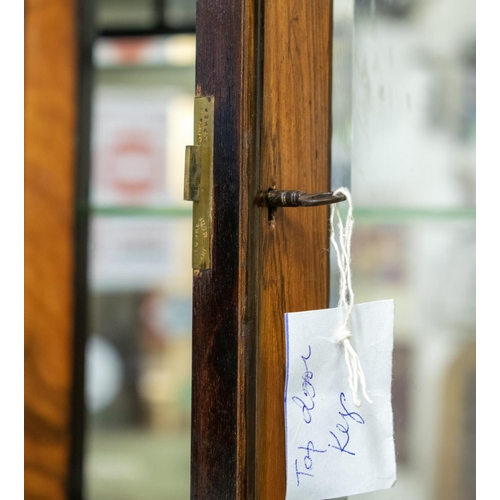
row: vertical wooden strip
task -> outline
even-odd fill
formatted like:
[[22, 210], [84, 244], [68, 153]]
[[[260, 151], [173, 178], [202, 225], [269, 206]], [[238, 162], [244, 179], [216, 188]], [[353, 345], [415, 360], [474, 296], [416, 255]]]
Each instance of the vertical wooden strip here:
[[240, 224], [239, 243], [241, 250], [240, 281], [241, 285], [239, 297], [240, 318], [239, 333], [239, 365], [238, 396], [239, 418], [238, 457], [240, 462], [237, 478], [238, 489], [237, 499], [255, 499], [256, 489], [256, 366], [258, 300], [256, 290], [256, 279], [260, 274], [260, 232], [256, 230], [261, 210], [257, 203], [259, 194], [260, 180], [260, 170], [258, 166], [260, 139], [261, 71], [261, 54], [262, 0], [250, 0], [243, 4], [242, 28], [246, 41], [243, 47], [241, 72], [242, 76], [241, 92], [244, 97], [244, 105], [241, 123], [243, 132], [239, 138], [240, 144], [242, 167], [240, 179]]
[[254, 342], [248, 333], [247, 282], [248, 220], [250, 201], [248, 182], [248, 172], [254, 160], [253, 147], [255, 140], [255, 0], [199, 0], [197, 6], [197, 41], [196, 96], [214, 96], [213, 203], [213, 243], [211, 269], [195, 271], [193, 279], [193, 346], [191, 498], [207, 500], [244, 499], [252, 488], [253, 445], [249, 445], [252, 411], [250, 364]]
[[450, 498], [458, 500], [472, 500], [475, 496], [475, 481], [476, 459], [474, 451], [475, 440], [476, 360], [476, 351], [475, 344], [465, 343], [449, 367], [443, 382], [439, 437], [437, 445], [437, 459], [436, 486], [433, 498], [439, 499]]
[[48, 498], [55, 500], [66, 498], [70, 439], [69, 431], [73, 317], [73, 227], [76, 108], [76, 40], [74, 16], [74, 2], [70, 0], [27, 0], [25, 4], [25, 467], [25, 498]]
[[89, 195], [90, 165], [91, 150], [90, 145], [93, 77], [94, 71], [92, 57], [92, 51], [95, 38], [95, 27], [94, 16], [95, 0], [76, 0], [76, 22], [78, 47], [77, 56], [78, 69], [77, 100], [77, 113], [76, 134], [78, 138], [75, 151], [74, 202], [75, 213], [74, 242], [74, 267], [73, 286], [74, 300], [72, 358], [71, 416], [70, 429], [71, 437], [67, 495], [70, 500], [82, 500], [84, 485], [84, 449], [86, 418], [87, 414], [85, 402], [85, 358], [88, 322], [88, 288], [87, 284], [88, 246]]
[[[279, 2], [264, 2], [263, 91], [261, 161], [261, 188], [298, 189], [309, 192], [329, 191], [331, 123], [331, 76], [332, 0], [319, 0], [312, 2], [300, 2], [293, 0], [284, 0]], [[266, 213], [261, 216], [261, 243], [262, 269], [261, 274], [258, 354], [257, 437], [257, 499], [262, 500], [284, 500], [286, 488], [284, 405], [285, 360], [284, 312], [325, 308], [328, 300], [328, 244], [327, 231], [328, 207], [278, 209], [273, 221], [269, 221]]]

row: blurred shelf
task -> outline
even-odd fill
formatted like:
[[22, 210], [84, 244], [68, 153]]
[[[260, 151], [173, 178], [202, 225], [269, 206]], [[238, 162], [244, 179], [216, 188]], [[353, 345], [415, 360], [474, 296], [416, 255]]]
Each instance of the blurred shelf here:
[[[409, 208], [387, 207], [358, 207], [354, 209], [354, 216], [358, 222], [395, 223], [400, 223], [418, 221], [430, 222], [435, 221], [475, 221], [476, 215], [476, 211], [475, 207], [462, 208]], [[91, 207], [89, 210], [90, 215], [97, 216], [117, 216], [121, 217], [125, 216], [144, 217], [168, 217], [183, 218], [192, 216], [192, 206], [180, 207], [163, 207], [159, 206], [143, 207], [134, 207], [102, 206], [100, 207]]]
[[101, 207], [91, 207], [87, 212], [92, 216], [121, 217], [133, 216], [131, 217], [159, 217], [182, 218], [192, 217], [192, 206], [182, 207], [132, 207], [104, 206]]
[[421, 221], [425, 222], [456, 221], [475, 221], [476, 215], [476, 207], [452, 208], [417, 208], [395, 207], [356, 207], [354, 210], [354, 216], [358, 222], [395, 223], [413, 222]]

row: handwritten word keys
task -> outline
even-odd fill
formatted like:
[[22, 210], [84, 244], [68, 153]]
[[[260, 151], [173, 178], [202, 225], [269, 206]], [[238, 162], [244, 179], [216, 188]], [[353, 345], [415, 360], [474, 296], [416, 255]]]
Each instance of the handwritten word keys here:
[[355, 412], [349, 412], [346, 408], [345, 404], [346, 400], [346, 395], [342, 392], [340, 395], [340, 403], [344, 411], [345, 412], [339, 411], [339, 415], [342, 417], [344, 424], [336, 423], [336, 427], [339, 432], [344, 435], [344, 443], [342, 444], [340, 440], [334, 432], [329, 431], [335, 440], [337, 444], [328, 444], [329, 447], [339, 450], [340, 452], [344, 452], [350, 455], [355, 455], [355, 453], [350, 451], [346, 449], [349, 443], [350, 439], [350, 433], [349, 419], [359, 424], [365, 424], [364, 420], [359, 413]]

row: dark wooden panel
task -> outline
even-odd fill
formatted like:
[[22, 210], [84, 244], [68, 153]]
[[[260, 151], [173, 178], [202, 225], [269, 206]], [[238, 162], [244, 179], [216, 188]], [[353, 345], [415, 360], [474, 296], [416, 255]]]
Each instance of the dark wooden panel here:
[[[332, 0], [319, 0], [312, 2], [298, 2], [294, 0], [283, 0], [279, 2], [264, 2], [263, 65], [261, 159], [261, 187], [265, 190], [271, 187], [279, 189], [298, 189], [310, 192], [329, 191], [331, 123], [331, 82]], [[285, 351], [284, 328], [284, 312], [325, 308], [328, 300], [328, 235], [327, 231], [328, 207], [278, 209], [274, 221], [268, 221], [266, 215], [262, 213], [260, 229], [262, 236], [260, 251], [262, 262], [259, 294], [260, 306], [259, 316], [257, 426], [257, 497], [261, 500], [284, 500], [286, 486], [284, 412]]]
[[253, 363], [254, 336], [250, 332], [253, 302], [247, 291], [247, 277], [252, 267], [248, 260], [249, 210], [254, 210], [249, 185], [250, 172], [254, 171], [256, 66], [255, 62], [256, 4], [255, 0], [199, 0], [197, 14], [197, 47], [196, 96], [215, 96], [214, 146], [213, 237], [212, 270], [195, 271], [193, 282], [193, 357], [191, 498], [205, 500], [242, 499], [253, 494], [253, 454], [252, 433], [254, 416]]
[[25, 498], [56, 500], [66, 498], [69, 456], [70, 393], [72, 372], [73, 283], [73, 217], [76, 99], [76, 71], [74, 13], [74, 2], [70, 0], [27, 0], [25, 16]]

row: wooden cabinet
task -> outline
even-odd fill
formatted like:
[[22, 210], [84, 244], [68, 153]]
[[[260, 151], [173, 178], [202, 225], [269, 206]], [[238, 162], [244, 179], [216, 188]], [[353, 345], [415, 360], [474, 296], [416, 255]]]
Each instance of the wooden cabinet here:
[[74, 209], [77, 130], [77, 39], [74, 18], [74, 2], [47, 0], [42, 2], [27, 1], [25, 19], [25, 488], [25, 498], [50, 498], [56, 500], [66, 498], [67, 492], [70, 449], [70, 405], [73, 368], [72, 363], [74, 296]]

